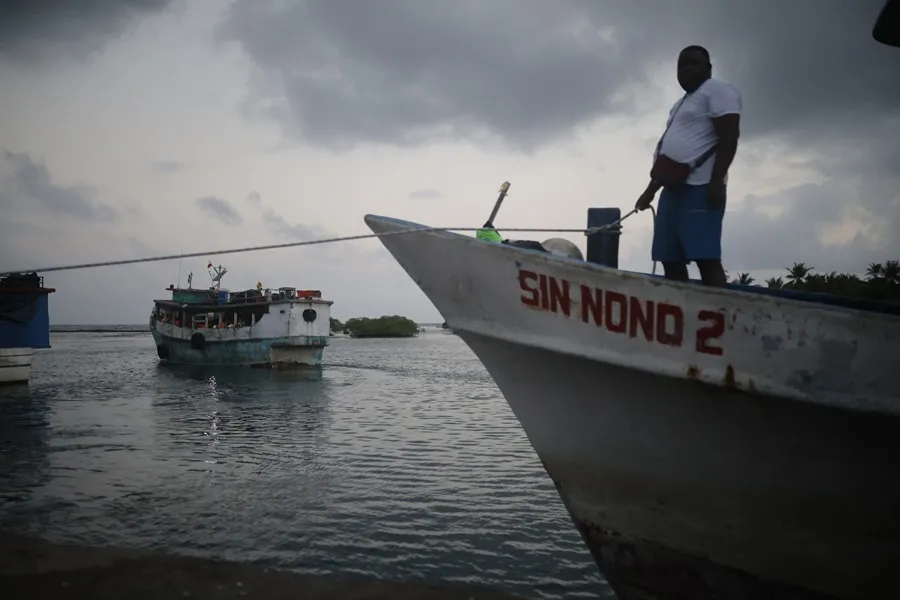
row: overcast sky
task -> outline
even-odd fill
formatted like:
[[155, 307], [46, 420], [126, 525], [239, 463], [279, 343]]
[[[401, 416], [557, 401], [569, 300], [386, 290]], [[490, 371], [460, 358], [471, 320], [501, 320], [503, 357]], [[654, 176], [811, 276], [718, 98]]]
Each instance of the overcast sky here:
[[[731, 172], [724, 240], [726, 270], [767, 277], [800, 260], [822, 271], [864, 271], [869, 262], [900, 258], [900, 52], [873, 42], [870, 32], [883, 0], [799, 0], [783, 1], [643, 0], [391, 0], [363, 1], [217, 0], [33, 0], [2, 3], [0, 26], [0, 270], [368, 233], [362, 215], [375, 212], [445, 227], [482, 225], [504, 179], [513, 185], [496, 223], [502, 227], [583, 227], [590, 206], [618, 206], [627, 212], [646, 184], [653, 146], [680, 91], [674, 76], [677, 53], [687, 44], [704, 44], [712, 54], [714, 74], [734, 84], [743, 92], [743, 137]], [[402, 313], [420, 321], [441, 321], [437, 311], [375, 239], [351, 243], [217, 257], [230, 270], [223, 283], [233, 289], [264, 285], [322, 289], [338, 318]], [[46, 283], [58, 289], [51, 302], [53, 323], [143, 323], [166, 286], [192, 271], [194, 286], [208, 286], [207, 258], [49, 274]], [[621, 247], [621, 267], [650, 272], [650, 211], [627, 220]], [[568, 237], [584, 248], [584, 237]]]

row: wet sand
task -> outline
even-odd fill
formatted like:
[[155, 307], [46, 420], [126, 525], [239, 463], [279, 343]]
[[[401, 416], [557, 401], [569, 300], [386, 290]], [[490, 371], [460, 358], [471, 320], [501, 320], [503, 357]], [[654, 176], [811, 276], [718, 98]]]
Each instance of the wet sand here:
[[496, 591], [459, 586], [432, 587], [417, 583], [370, 581], [343, 581], [236, 563], [142, 551], [55, 544], [39, 539], [0, 532], [0, 596], [3, 600], [46, 598], [136, 599], [241, 599], [256, 598], [270, 600], [304, 599], [309, 600], [515, 600], [519, 597]]

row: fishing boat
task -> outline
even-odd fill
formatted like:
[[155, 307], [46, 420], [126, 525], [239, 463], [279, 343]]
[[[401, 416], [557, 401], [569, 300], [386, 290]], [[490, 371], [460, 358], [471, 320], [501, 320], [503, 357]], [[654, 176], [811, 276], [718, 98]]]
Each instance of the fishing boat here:
[[221, 287], [221, 281], [228, 270], [220, 265], [215, 267], [209, 263], [211, 286], [205, 289], [191, 288], [192, 273], [188, 278], [188, 288], [169, 286], [171, 298], [155, 300], [149, 323], [159, 359], [165, 362], [233, 366], [280, 368], [295, 366], [316, 366], [321, 364], [325, 347], [329, 344], [330, 308], [333, 302], [322, 298], [321, 291], [283, 287], [265, 290], [259, 282], [256, 288], [232, 292]]
[[[716, 288], [618, 269], [616, 226], [588, 237], [587, 260], [474, 238], [384, 216], [366, 215], [367, 225], [485, 366], [521, 424], [599, 568], [620, 600], [705, 599], [900, 598], [900, 388], [895, 371], [900, 365], [900, 307], [821, 294], [734, 285]], [[898, 46], [898, 0], [888, 3], [873, 34], [877, 40]], [[589, 209], [588, 227], [617, 224], [619, 209]]]
[[11, 274], [0, 278], [0, 385], [17, 384], [29, 384], [34, 349], [50, 348], [49, 331], [49, 294], [54, 293], [56, 289], [44, 287], [43, 278], [36, 273]]

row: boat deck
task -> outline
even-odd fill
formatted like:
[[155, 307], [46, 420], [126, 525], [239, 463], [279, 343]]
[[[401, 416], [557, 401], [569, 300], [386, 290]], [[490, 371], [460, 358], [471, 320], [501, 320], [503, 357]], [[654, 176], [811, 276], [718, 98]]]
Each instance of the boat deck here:
[[516, 600], [515, 596], [501, 592], [461, 586], [432, 587], [423, 584], [365, 580], [342, 581], [238, 563], [139, 551], [59, 545], [38, 539], [0, 532], [0, 597], [8, 600], [64, 597], [118, 600], [124, 598], [138, 600], [192, 598], [288, 600], [301, 598], [309, 600], [410, 600]]

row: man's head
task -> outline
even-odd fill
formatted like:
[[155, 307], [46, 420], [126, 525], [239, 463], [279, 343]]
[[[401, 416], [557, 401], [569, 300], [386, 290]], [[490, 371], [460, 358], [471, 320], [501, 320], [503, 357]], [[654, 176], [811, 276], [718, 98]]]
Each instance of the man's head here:
[[683, 49], [679, 54], [677, 66], [677, 75], [678, 81], [681, 86], [686, 92], [690, 93], [694, 91], [711, 76], [712, 68], [709, 53], [704, 47], [696, 45], [691, 45]]

